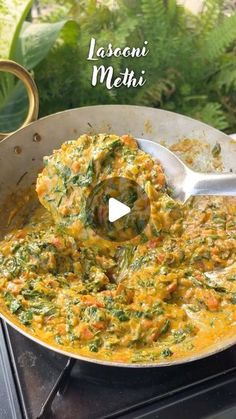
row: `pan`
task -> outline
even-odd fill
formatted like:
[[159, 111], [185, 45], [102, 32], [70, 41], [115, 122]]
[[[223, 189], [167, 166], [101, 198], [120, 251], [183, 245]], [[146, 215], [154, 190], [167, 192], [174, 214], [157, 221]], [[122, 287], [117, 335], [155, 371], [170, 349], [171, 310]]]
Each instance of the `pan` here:
[[[86, 133], [90, 134], [102, 132], [119, 134], [130, 133], [137, 138], [144, 138], [159, 142], [169, 147], [185, 138], [200, 140], [204, 145], [198, 163], [202, 171], [214, 170], [214, 167], [209, 167], [210, 158], [203, 153], [208, 147], [211, 151], [217, 143], [221, 150], [221, 160], [220, 165], [223, 170], [227, 172], [231, 171], [236, 172], [236, 142], [225, 134], [203, 123], [185, 116], [167, 111], [144, 107], [124, 105], [107, 105], [91, 106], [63, 111], [37, 120], [39, 103], [37, 89], [29, 73], [17, 63], [11, 61], [1, 60], [0, 65], [0, 71], [8, 71], [16, 75], [25, 83], [29, 98], [29, 113], [22, 127], [14, 133], [1, 133], [0, 152], [0, 223], [2, 235], [7, 231], [6, 220], [16, 203], [18, 194], [35, 184], [37, 176], [43, 165], [43, 157], [52, 153], [52, 150], [59, 148], [64, 141], [77, 138], [82, 134]], [[74, 358], [95, 363], [123, 367], [156, 367], [173, 365], [188, 362], [212, 355], [229, 347], [236, 343], [236, 337], [233, 333], [226, 338], [194, 355], [190, 355], [175, 361], [167, 360], [156, 363], [128, 363], [103, 361], [94, 357], [85, 357], [71, 351], [65, 351], [42, 340], [29, 331], [26, 327], [16, 321], [1, 303], [0, 308], [1, 317], [17, 330], [29, 338], [50, 349]]]

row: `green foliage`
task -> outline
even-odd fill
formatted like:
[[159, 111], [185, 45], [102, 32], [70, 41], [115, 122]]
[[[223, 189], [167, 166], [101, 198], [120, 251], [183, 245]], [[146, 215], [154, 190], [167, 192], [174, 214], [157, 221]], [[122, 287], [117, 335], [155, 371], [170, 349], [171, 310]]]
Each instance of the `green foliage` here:
[[0, 54], [1, 58], [8, 58], [14, 51], [16, 42], [22, 25], [33, 4], [33, 0], [0, 0]]
[[204, 36], [213, 29], [214, 29], [216, 22], [220, 19], [222, 10], [222, 6], [223, 4], [222, 0], [214, 0], [216, 1], [209, 0], [205, 0], [203, 7], [202, 14], [201, 12], [200, 18], [199, 33], [200, 33]]
[[[0, 3], [0, 58], [9, 58], [13, 55], [16, 48], [16, 45], [22, 25], [33, 3], [33, 0], [6, 0]], [[26, 115], [27, 98], [26, 93], [21, 83], [18, 83], [17, 89], [14, 79], [12, 75], [4, 73], [0, 73], [0, 129], [4, 131], [11, 131], [13, 126], [17, 127], [19, 125], [14, 121], [21, 116], [23, 120]], [[8, 117], [12, 118], [9, 121]]]
[[[8, 58], [18, 62], [24, 66], [29, 70], [33, 70], [35, 66], [39, 64], [46, 56], [58, 38], [59, 34], [63, 29], [65, 38], [71, 42], [75, 37], [75, 33], [77, 41], [78, 28], [75, 22], [66, 20], [54, 23], [36, 23], [24, 22], [26, 16], [29, 12], [33, 2], [22, 0], [9, 0], [8, 8], [5, 12], [8, 18], [8, 27], [15, 28], [7, 42], [5, 38], [5, 48], [1, 56], [3, 58]], [[0, 130], [8, 132], [17, 129], [24, 120], [27, 114], [28, 102], [27, 92], [22, 83], [11, 75], [4, 73], [0, 73]], [[17, 9], [10, 9], [10, 6], [17, 6]]]
[[193, 109], [193, 113], [192, 116], [196, 117], [200, 120], [205, 121], [210, 125], [215, 125], [215, 121], [217, 121], [217, 128], [221, 130], [225, 130], [228, 126], [228, 125], [225, 114], [220, 104], [216, 102], [208, 102], [205, 106], [201, 107], [200, 106]]
[[[35, 70], [36, 79], [40, 90], [42, 115], [71, 107], [104, 103], [126, 103], [159, 107], [188, 115], [210, 124], [219, 129], [231, 132], [236, 130], [236, 59], [235, 55], [236, 27], [236, 13], [227, 18], [223, 13], [224, 2], [220, 0], [205, 0], [202, 12], [195, 16], [177, 4], [175, 0], [164, 1], [160, 0], [118, 0], [119, 8], [111, 9], [105, 6], [98, 6], [95, 0], [80, 1], [68, 0], [68, 15], [78, 23], [80, 29], [78, 44], [64, 43], [58, 44], [49, 55]], [[107, 91], [104, 85], [91, 86], [92, 62], [87, 61], [89, 42], [91, 37], [96, 37], [97, 47], [106, 46], [110, 41], [114, 47], [123, 47], [127, 45], [131, 47], [142, 46], [144, 40], [148, 40], [149, 53], [146, 57], [137, 59], [120, 59], [115, 58], [99, 60], [96, 64], [113, 65], [117, 76], [127, 67], [134, 70], [138, 77], [142, 69], [146, 70], [147, 83], [142, 87], [133, 89], [120, 88]]]
[[[18, 38], [22, 43], [27, 32], [29, 45], [25, 42], [23, 48], [18, 45], [16, 57], [29, 68], [34, 67], [34, 76], [40, 92], [41, 115], [79, 106], [112, 103], [121, 103], [159, 107], [191, 116], [230, 133], [236, 130], [236, 12], [227, 17], [224, 13], [224, 0], [205, 0], [200, 15], [193, 15], [174, 0], [117, 0], [118, 7], [110, 8], [105, 5], [99, 5], [96, 0], [68, 0], [55, 2], [55, 0], [41, 0], [42, 4], [52, 6], [52, 12], [39, 22], [24, 26]], [[127, 67], [133, 70], [138, 78], [142, 70], [146, 70], [146, 84], [140, 88], [119, 88], [108, 91], [104, 85], [91, 86], [92, 67], [95, 65], [113, 65], [116, 77]], [[114, 47], [142, 47], [144, 40], [148, 41], [149, 55], [141, 58], [120, 58], [100, 59], [95, 62], [87, 60], [89, 43], [92, 36], [96, 39], [97, 48], [112, 43]], [[38, 25], [55, 25], [58, 29], [64, 20], [72, 21], [52, 36], [40, 31]], [[31, 55], [36, 46], [37, 52], [33, 63]], [[38, 33], [35, 39], [31, 31]], [[0, 94], [0, 104], [4, 89]]]
[[28, 102], [27, 94], [22, 82], [15, 83], [13, 76], [5, 77], [4, 75], [0, 80], [2, 85], [7, 85], [7, 90], [1, 91], [0, 114], [0, 130], [5, 132], [9, 132], [17, 129], [27, 116]]
[[64, 20], [54, 23], [37, 23], [35, 24], [27, 22], [24, 23], [21, 30], [20, 35], [17, 40], [16, 46], [14, 54], [11, 54], [11, 58], [20, 63], [24, 66], [29, 70], [31, 70], [45, 58], [57, 39], [59, 34], [65, 25], [70, 26], [69, 30], [74, 27], [75, 23], [71, 21]]
[[203, 57], [211, 61], [219, 59], [235, 41], [236, 39], [236, 13], [226, 19], [220, 24], [207, 33], [204, 41], [204, 45], [202, 51]]

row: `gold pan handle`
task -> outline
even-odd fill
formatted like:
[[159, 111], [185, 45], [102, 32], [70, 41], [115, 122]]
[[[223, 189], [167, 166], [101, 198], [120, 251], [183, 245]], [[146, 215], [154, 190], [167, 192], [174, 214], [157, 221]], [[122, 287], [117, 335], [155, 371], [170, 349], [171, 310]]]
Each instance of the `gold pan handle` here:
[[[36, 85], [30, 74], [24, 67], [17, 63], [13, 61], [9, 60], [0, 60], [0, 71], [9, 72], [13, 74], [19, 78], [24, 84], [27, 90], [28, 97], [29, 101], [29, 107], [28, 114], [25, 120], [21, 126], [21, 128], [25, 126], [31, 122], [37, 120], [38, 116], [39, 108], [39, 101], [38, 90]], [[13, 132], [4, 133], [0, 132], [0, 140], [13, 133]]]

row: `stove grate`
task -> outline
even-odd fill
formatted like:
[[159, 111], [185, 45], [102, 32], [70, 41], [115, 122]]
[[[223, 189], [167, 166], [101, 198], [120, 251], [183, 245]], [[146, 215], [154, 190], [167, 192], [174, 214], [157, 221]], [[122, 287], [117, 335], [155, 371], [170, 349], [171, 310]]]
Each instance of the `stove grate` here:
[[72, 358], [69, 358], [64, 368], [55, 383], [46, 400], [42, 406], [41, 411], [39, 415], [36, 419], [50, 419], [53, 417], [52, 404], [57, 394], [61, 395], [65, 389], [68, 381], [70, 377], [71, 372], [75, 364], [76, 360]]

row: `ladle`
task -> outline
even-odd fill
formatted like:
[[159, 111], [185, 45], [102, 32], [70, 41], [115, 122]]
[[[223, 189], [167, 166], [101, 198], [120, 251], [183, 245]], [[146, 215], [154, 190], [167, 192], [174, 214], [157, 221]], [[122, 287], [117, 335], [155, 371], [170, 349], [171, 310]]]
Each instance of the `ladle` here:
[[236, 174], [230, 173], [201, 173], [193, 171], [188, 167], [173, 153], [165, 147], [153, 141], [142, 139], [136, 139], [141, 150], [149, 154], [153, 157], [159, 160], [163, 168], [169, 184], [172, 190], [172, 194], [173, 198], [182, 202], [185, 203], [190, 196], [203, 195], [234, 196], [236, 195]]

